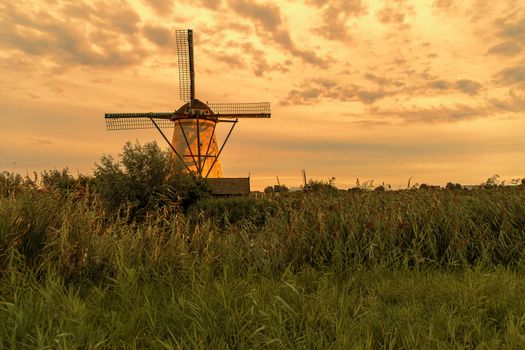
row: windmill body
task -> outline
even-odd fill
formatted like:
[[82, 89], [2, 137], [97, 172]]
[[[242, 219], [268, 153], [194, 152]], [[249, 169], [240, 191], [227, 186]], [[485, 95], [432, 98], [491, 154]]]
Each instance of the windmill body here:
[[[204, 120], [200, 122], [199, 131], [195, 121], [189, 120], [181, 121], [182, 128], [175, 128], [172, 139], [172, 146], [181, 154], [185, 154], [184, 160], [184, 164], [180, 164], [182, 169], [188, 168], [191, 172], [195, 173], [199, 172], [198, 166], [194, 163], [194, 158], [201, 161], [202, 172], [205, 174], [209, 173], [208, 177], [213, 178], [218, 178], [222, 177], [222, 171], [219, 159], [213, 164], [215, 158], [218, 153], [218, 146], [214, 132], [215, 122], [208, 120]], [[204, 157], [198, 157], [199, 152], [205, 155], [208, 148], [208, 155]], [[186, 140], [184, 137], [186, 134]]]
[[[112, 113], [104, 114], [108, 130], [123, 130], [156, 128], [170, 147], [181, 168], [189, 172], [205, 178], [222, 178], [222, 171], [219, 157], [235, 126], [240, 118], [270, 118], [270, 103], [266, 102], [256, 103], [214, 103], [206, 104], [195, 98], [195, 81], [193, 47], [193, 30], [177, 30], [176, 34], [179, 72], [179, 84], [181, 100], [187, 102], [174, 112], [146, 113]], [[218, 123], [230, 123], [230, 129], [220, 148], [217, 141], [215, 131]], [[173, 135], [170, 141], [162, 130], [166, 128], [173, 128]]]
[[174, 121], [175, 125], [171, 143], [178, 153], [184, 155], [183, 160], [185, 164], [180, 164], [182, 169], [187, 169], [192, 172], [197, 173], [208, 174], [208, 178], [222, 178], [222, 171], [220, 161], [217, 157], [219, 150], [215, 134], [217, 121], [213, 118], [205, 118], [212, 113], [208, 106], [196, 99], [194, 99], [190, 108], [189, 103], [183, 106], [178, 110], [182, 112], [185, 109], [189, 109], [200, 117], [198, 120], [195, 118], [182, 118]]

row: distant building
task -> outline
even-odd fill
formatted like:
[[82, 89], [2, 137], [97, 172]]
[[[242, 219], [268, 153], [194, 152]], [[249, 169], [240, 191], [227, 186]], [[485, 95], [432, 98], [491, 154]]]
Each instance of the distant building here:
[[248, 177], [246, 178], [210, 178], [206, 179], [207, 184], [209, 185], [213, 195], [218, 196], [235, 196], [250, 195], [250, 178]]

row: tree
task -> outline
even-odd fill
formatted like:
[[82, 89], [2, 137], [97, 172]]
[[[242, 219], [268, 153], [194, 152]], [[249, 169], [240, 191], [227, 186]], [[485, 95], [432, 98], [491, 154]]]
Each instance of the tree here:
[[273, 190], [275, 193], [282, 192], [287, 192], [290, 190], [284, 185], [274, 185]]
[[76, 185], [76, 181], [69, 171], [67, 167], [61, 170], [46, 170], [41, 173], [41, 179], [42, 187], [47, 190], [56, 190], [62, 192], [66, 192], [70, 191], [74, 189]]
[[185, 210], [196, 201], [210, 193], [209, 189], [203, 180], [177, 170], [177, 165], [169, 153], [163, 152], [155, 142], [147, 143], [141, 146], [138, 142], [134, 144], [129, 142], [124, 145], [119, 161], [115, 161], [110, 155], [104, 155], [96, 166], [94, 173], [94, 181], [104, 209], [110, 212], [117, 211], [124, 206], [132, 207], [134, 213], [144, 210], [154, 209], [167, 203], [178, 203], [181, 208]]
[[500, 179], [499, 181], [500, 176], [497, 174], [494, 175], [490, 177], [489, 177], [483, 185], [487, 188], [496, 187], [501, 184]]
[[461, 190], [462, 188], [461, 184], [457, 183], [448, 182], [445, 187], [446, 190]]

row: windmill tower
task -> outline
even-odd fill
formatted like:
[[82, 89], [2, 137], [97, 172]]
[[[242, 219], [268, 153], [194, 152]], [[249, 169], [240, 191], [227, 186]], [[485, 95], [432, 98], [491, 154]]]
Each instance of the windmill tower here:
[[[187, 171], [204, 178], [222, 178], [222, 171], [219, 157], [233, 130], [239, 118], [270, 118], [270, 102], [250, 103], [212, 103], [206, 104], [195, 98], [195, 79], [193, 45], [193, 30], [176, 30], [176, 38], [178, 59], [180, 99], [186, 103], [173, 112], [130, 113], [109, 113], [105, 114], [106, 125], [108, 130], [123, 130], [156, 128], [170, 147], [180, 166]], [[215, 131], [218, 123], [230, 123], [231, 127], [220, 148], [217, 142]], [[166, 128], [174, 128], [171, 142], [162, 130]]]

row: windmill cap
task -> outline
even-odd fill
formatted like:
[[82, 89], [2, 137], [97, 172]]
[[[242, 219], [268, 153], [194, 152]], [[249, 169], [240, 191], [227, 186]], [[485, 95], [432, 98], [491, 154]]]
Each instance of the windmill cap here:
[[213, 115], [214, 113], [210, 108], [210, 107], [201, 101], [197, 99], [193, 99], [190, 107], [190, 102], [187, 102], [176, 111], [177, 114], [187, 114], [190, 108], [194, 110], [201, 110], [203, 115], [204, 114], [209, 115]]

